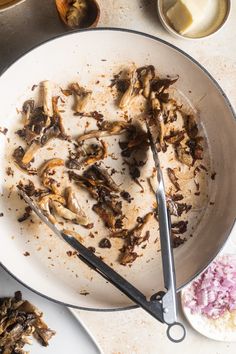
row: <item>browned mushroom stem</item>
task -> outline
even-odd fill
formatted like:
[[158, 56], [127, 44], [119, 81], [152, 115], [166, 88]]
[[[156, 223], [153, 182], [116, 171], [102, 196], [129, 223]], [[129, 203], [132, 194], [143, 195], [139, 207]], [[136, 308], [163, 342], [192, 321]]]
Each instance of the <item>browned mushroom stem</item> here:
[[93, 205], [93, 211], [96, 212], [103, 221], [105, 226], [110, 229], [113, 230], [115, 229], [115, 224], [116, 220], [113, 213], [109, 210], [101, 203], [96, 203], [98, 204]]
[[41, 83], [42, 92], [43, 106], [43, 108], [44, 114], [49, 117], [52, 117], [53, 115], [52, 98], [52, 85], [50, 81], [46, 80]]
[[35, 155], [40, 148], [41, 147], [39, 143], [35, 141], [26, 149], [25, 153], [22, 159], [22, 164], [25, 165], [29, 164], [33, 159], [34, 159]]
[[120, 190], [119, 186], [116, 183], [110, 175], [106, 169], [96, 166], [98, 165], [93, 165], [87, 170], [86, 171], [85, 175], [91, 179], [98, 180], [103, 184], [110, 189], [115, 192], [119, 192]]
[[45, 162], [38, 170], [38, 174], [42, 181], [43, 186], [49, 189], [54, 193], [56, 194], [60, 194], [59, 183], [54, 179], [50, 176], [50, 172], [51, 173], [53, 168], [61, 166], [64, 166], [64, 159], [54, 158]]
[[97, 200], [98, 196], [95, 186], [96, 186], [96, 184], [93, 180], [77, 174], [73, 171], [68, 171], [69, 176], [70, 180], [74, 180], [77, 185], [87, 190], [93, 198]]
[[43, 163], [41, 167], [38, 170], [38, 174], [41, 178], [43, 174], [48, 173], [48, 171], [56, 167], [63, 166], [64, 166], [64, 160], [59, 158], [52, 158]]
[[34, 110], [34, 104], [35, 104], [34, 100], [29, 100], [25, 101], [22, 108], [23, 116], [23, 123], [24, 125], [28, 125], [30, 121], [30, 116], [31, 114]]
[[58, 102], [59, 96], [55, 96], [52, 98], [53, 114], [53, 119], [56, 123], [58, 126], [61, 133], [61, 137], [65, 139], [68, 138], [66, 134], [66, 132], [63, 124], [63, 120], [58, 108]]
[[85, 213], [84, 212], [81, 208], [74, 192], [72, 189], [72, 187], [67, 187], [65, 191], [65, 193], [67, 204], [67, 208], [71, 211], [77, 215], [77, 220], [79, 224], [85, 226], [89, 225], [89, 223]]
[[167, 168], [167, 174], [172, 184], [175, 186], [177, 192], [178, 191], [180, 190], [180, 186], [178, 182], [178, 178], [176, 177], [175, 172], [173, 169], [169, 168]]
[[145, 66], [137, 69], [138, 77], [142, 84], [143, 94], [144, 97], [147, 98], [149, 97], [151, 90], [151, 83], [155, 76], [155, 69], [153, 65], [148, 65], [150, 66]]
[[137, 94], [140, 88], [140, 84], [139, 82], [136, 67], [129, 72], [129, 85], [127, 89], [123, 95], [121, 99], [119, 104], [119, 108], [123, 109], [128, 107], [131, 101]]
[[74, 111], [77, 113], [83, 112], [83, 111], [90, 99], [92, 92], [87, 90], [79, 85], [78, 83], [73, 83], [69, 85], [69, 89], [74, 93], [75, 97]]
[[65, 204], [65, 199], [59, 195], [51, 194], [47, 194], [49, 195], [44, 196], [39, 200], [38, 205], [39, 207], [47, 218], [54, 224], [58, 221], [56, 219], [51, 212], [51, 202], [53, 201], [57, 201], [60, 203]]
[[151, 101], [152, 113], [153, 119], [155, 123], [157, 132], [156, 137], [157, 135], [157, 139], [156, 139], [159, 145], [161, 150], [164, 152], [166, 151], [166, 144], [164, 139], [165, 133], [165, 129], [164, 118], [161, 110], [161, 106], [160, 102], [154, 93], [152, 91], [151, 96]]
[[51, 205], [56, 214], [64, 219], [68, 221], [71, 221], [76, 224], [87, 225], [87, 219], [86, 219], [82, 216], [75, 213], [70, 210], [62, 205], [60, 202], [53, 200], [51, 200]]
[[130, 126], [130, 124], [126, 122], [122, 121], [115, 121], [111, 122], [107, 121], [103, 121], [99, 130], [93, 130], [88, 133], [82, 135], [78, 137], [77, 142], [81, 142], [88, 139], [105, 137], [115, 135], [119, 135], [125, 132]]

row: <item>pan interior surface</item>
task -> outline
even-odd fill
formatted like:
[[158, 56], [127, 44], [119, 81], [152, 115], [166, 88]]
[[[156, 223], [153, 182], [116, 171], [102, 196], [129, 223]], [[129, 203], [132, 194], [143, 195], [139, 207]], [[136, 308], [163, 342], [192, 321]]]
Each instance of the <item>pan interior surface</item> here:
[[[134, 63], [138, 66], [153, 64], [161, 75], [179, 76], [176, 86], [181, 95], [187, 98], [198, 113], [201, 127], [207, 135], [211, 169], [215, 174], [214, 184], [209, 173], [209, 189], [208, 202], [204, 207], [200, 221], [191, 232], [192, 237], [174, 252], [177, 278], [177, 287], [180, 288], [191, 280], [208, 265], [209, 261], [215, 257], [229, 236], [234, 221], [236, 203], [235, 190], [236, 172], [232, 162], [236, 154], [235, 123], [233, 112], [221, 91], [205, 71], [187, 56], [170, 45], [151, 37], [128, 31], [96, 29], [88, 31], [76, 32], [54, 39], [34, 49], [16, 61], [0, 78], [1, 105], [0, 118], [0, 125], [7, 128], [10, 133], [5, 136], [1, 134], [0, 141], [1, 146], [0, 153], [2, 167], [0, 171], [1, 196], [0, 201], [0, 211], [5, 215], [0, 218], [1, 236], [0, 261], [6, 269], [22, 282], [39, 293], [52, 299], [72, 306], [96, 310], [126, 308], [133, 305], [131, 301], [75, 257], [71, 259], [65, 254], [68, 247], [49, 232], [46, 226], [40, 225], [40, 238], [36, 224], [32, 223], [26, 227], [17, 222], [16, 213], [24, 207], [22, 202], [10, 186], [15, 183], [5, 172], [7, 161], [12, 151], [8, 151], [9, 139], [14, 139], [14, 128], [18, 118], [16, 110], [20, 110], [24, 101], [34, 95], [32, 87], [45, 79], [65, 85], [82, 77], [84, 82], [95, 77], [102, 79], [101, 74], [110, 74], [123, 65], [130, 65]], [[155, 256], [149, 259], [145, 256], [139, 258], [131, 267], [115, 266], [116, 270], [124, 276], [147, 296], [163, 289], [163, 285], [160, 252], [155, 252]], [[29, 252], [29, 256], [25, 256], [25, 251]]]

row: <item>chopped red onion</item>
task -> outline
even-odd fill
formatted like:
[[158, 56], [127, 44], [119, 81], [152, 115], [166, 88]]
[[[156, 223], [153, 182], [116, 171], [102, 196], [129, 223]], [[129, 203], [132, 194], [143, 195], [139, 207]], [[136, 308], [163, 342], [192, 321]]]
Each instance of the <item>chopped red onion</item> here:
[[216, 319], [223, 315], [227, 310], [231, 311], [236, 309], [236, 255], [224, 255], [212, 262], [210, 266], [184, 291], [184, 305], [190, 309], [192, 313], [197, 313], [205, 315], [209, 318]]

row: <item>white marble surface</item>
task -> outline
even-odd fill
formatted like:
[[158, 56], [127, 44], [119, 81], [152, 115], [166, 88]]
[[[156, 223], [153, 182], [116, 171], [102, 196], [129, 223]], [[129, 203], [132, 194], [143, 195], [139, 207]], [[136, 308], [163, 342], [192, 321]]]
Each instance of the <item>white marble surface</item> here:
[[[185, 51], [201, 63], [213, 76], [220, 84], [228, 96], [234, 108], [236, 109], [236, 24], [236, 0], [232, 1], [232, 11], [229, 19], [225, 27], [216, 35], [206, 40], [189, 41], [185, 40], [180, 40], [173, 37], [164, 30], [159, 22], [156, 12], [156, 0], [100, 0], [101, 8], [101, 14], [100, 26], [112, 26], [129, 28], [149, 33], [170, 42]], [[177, 344], [172, 344], [166, 339], [164, 327], [141, 310], [137, 309], [118, 313], [95, 313], [80, 311], [77, 312], [91, 330], [103, 349], [105, 354], [168, 354], [172, 352], [176, 354], [183, 354], [187, 353], [196, 354], [200, 352], [206, 354], [231, 354], [236, 352], [236, 343], [225, 343], [212, 341], [200, 335], [187, 326], [188, 332], [187, 338], [183, 343]]]
[[[222, 31], [215, 36], [206, 40], [190, 41], [176, 39], [168, 34], [161, 26], [157, 17], [156, 8], [156, 0], [97, 0], [101, 6], [101, 18], [98, 26], [106, 26], [130, 28], [152, 34], [172, 43], [188, 53], [201, 63], [215, 77], [227, 94], [234, 108], [236, 109], [236, 6], [236, 0], [232, 0], [232, 12], [228, 22]], [[188, 334], [185, 342], [177, 345], [171, 343], [166, 339], [164, 327], [140, 309], [116, 313], [100, 313], [77, 311], [77, 313], [96, 337], [105, 354], [169, 354], [173, 352], [177, 354], [196, 354], [200, 352], [206, 354], [231, 354], [236, 352], [236, 344], [215, 342], [199, 335], [188, 327]], [[27, 36], [29, 26], [33, 16], [37, 17], [38, 11], [34, 11], [39, 2], [34, 0], [28, 0], [11, 13], [17, 17], [21, 6], [27, 6], [26, 16], [22, 20], [22, 34], [28, 41], [29, 46], [39, 41], [39, 36]], [[18, 41], [11, 47], [12, 40], [16, 37], [16, 28], [1, 40], [5, 49], [1, 59], [4, 63], [11, 59], [22, 50], [27, 48], [27, 41], [22, 44]], [[45, 27], [40, 27], [39, 17], [35, 23], [35, 29], [42, 40], [49, 36], [49, 28], [51, 36], [64, 30], [62, 26], [55, 23], [55, 10], [49, 10], [47, 32]], [[60, 344], [55, 351], [52, 346], [47, 352], [51, 354], [58, 354], [67, 352], [63, 348], [63, 335]], [[88, 354], [86, 350], [81, 348], [79, 344], [75, 350], [67, 348], [69, 353]], [[47, 6], [45, 0], [40, 1], [40, 6]], [[1, 15], [1, 24], [4, 24], [5, 15]], [[69, 336], [76, 336], [75, 330]], [[50, 5], [52, 0], [47, 0]], [[8, 22], [4, 25], [7, 29]], [[50, 307], [55, 308], [54, 303]]]

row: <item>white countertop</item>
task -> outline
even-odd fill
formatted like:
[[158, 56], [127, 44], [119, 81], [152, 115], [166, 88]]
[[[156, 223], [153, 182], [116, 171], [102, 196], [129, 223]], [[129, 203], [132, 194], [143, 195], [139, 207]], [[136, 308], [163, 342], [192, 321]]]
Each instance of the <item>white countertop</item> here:
[[[202, 64], [220, 84], [229, 98], [234, 108], [236, 108], [236, 14], [236, 1], [232, 0], [232, 10], [231, 15], [225, 27], [217, 35], [205, 40], [190, 41], [177, 39], [169, 35], [162, 27], [157, 17], [156, 8], [156, 0], [98, 0], [101, 7], [101, 18], [98, 26], [106, 26], [130, 28], [151, 34], [170, 42], [188, 53]], [[166, 339], [164, 327], [140, 309], [130, 311], [106, 313], [100, 313], [76, 311], [97, 339], [105, 354], [168, 354], [172, 352], [183, 354], [187, 353], [196, 354], [200, 352], [206, 354], [231, 354], [236, 351], [236, 343], [224, 343], [212, 341], [199, 335], [188, 327], [188, 334], [186, 340], [180, 344], [173, 344]], [[77, 338], [78, 345], [74, 347], [62, 346], [69, 341], [68, 337], [76, 336], [77, 332], [73, 330], [58, 338], [58, 345], [49, 347], [44, 353], [56, 354], [65, 353], [67, 348], [67, 353], [89, 354], [83, 347], [79, 345], [79, 333]], [[64, 313], [64, 319], [58, 317], [59, 321], [56, 325], [59, 329], [68, 326], [69, 316]], [[51, 303], [51, 311], [56, 314], [60, 306]], [[47, 309], [49, 303], [41, 298], [40, 305], [44, 303]], [[75, 325], [71, 317], [71, 327]], [[53, 322], [49, 324], [54, 329]], [[45, 6], [45, 0], [41, 4]], [[37, 353], [33, 349], [31, 353]]]

